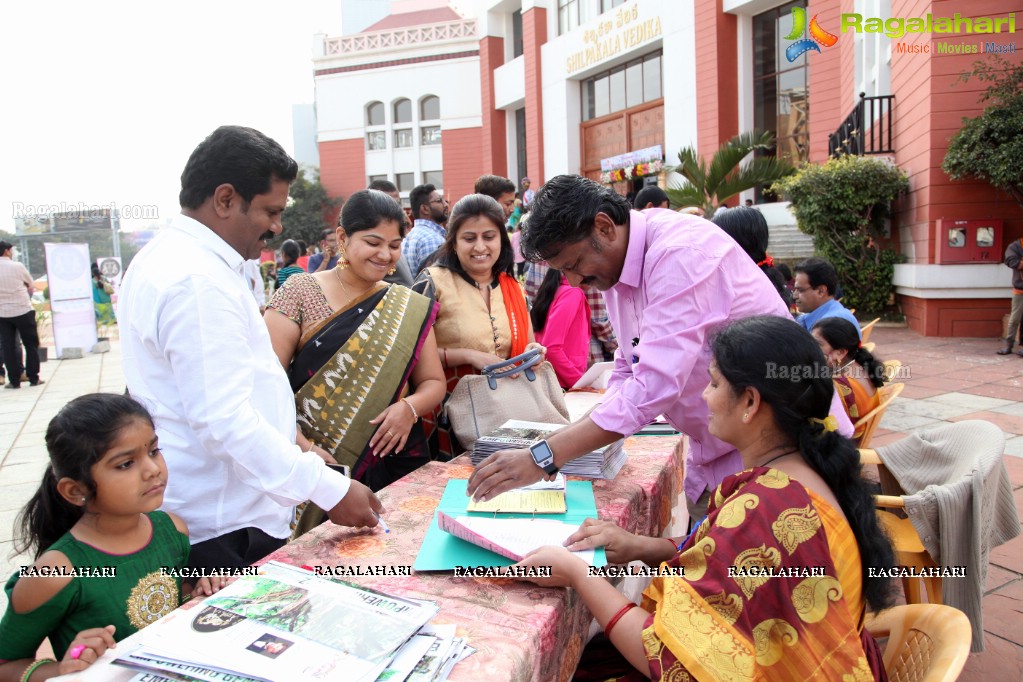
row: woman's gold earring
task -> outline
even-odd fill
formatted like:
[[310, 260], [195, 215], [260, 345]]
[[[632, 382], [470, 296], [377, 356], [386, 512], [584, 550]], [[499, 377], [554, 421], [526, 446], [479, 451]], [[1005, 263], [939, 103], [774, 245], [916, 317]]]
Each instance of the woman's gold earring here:
[[344, 252], [341, 252], [336, 266], [342, 270], [346, 269], [350, 266], [350, 262], [345, 256]]
[[749, 414], [748, 412], [743, 414], [743, 421], [746, 422], [750, 421], [749, 420]]
[[391, 268], [388, 272], [388, 276], [391, 276], [395, 274], [396, 270], [396, 268]]

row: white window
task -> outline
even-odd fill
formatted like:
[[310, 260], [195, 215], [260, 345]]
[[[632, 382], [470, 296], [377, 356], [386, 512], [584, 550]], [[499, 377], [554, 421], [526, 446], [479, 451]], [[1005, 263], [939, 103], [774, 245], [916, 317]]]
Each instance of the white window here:
[[372, 132], [368, 132], [366, 136], [367, 140], [367, 149], [371, 151], [386, 149], [386, 135], [384, 131], [374, 131]]
[[441, 144], [441, 130], [440, 126], [430, 126], [421, 128], [421, 145], [437, 145]]

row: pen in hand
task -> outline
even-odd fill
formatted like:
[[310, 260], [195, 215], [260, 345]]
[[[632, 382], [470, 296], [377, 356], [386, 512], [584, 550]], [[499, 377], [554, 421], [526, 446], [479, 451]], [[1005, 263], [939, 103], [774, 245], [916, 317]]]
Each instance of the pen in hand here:
[[377, 518], [379, 526], [383, 529], [385, 533], [390, 533], [390, 529], [386, 522], [381, 518], [380, 514], [374, 511], [374, 513]]

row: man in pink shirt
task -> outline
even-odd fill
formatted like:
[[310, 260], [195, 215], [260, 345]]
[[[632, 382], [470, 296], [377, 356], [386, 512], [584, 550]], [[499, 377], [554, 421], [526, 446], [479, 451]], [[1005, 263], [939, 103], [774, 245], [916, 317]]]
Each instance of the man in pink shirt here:
[[709, 337], [733, 320], [766, 313], [791, 318], [770, 281], [730, 237], [702, 218], [663, 209], [631, 212], [628, 202], [612, 190], [580, 176], [561, 175], [547, 182], [536, 196], [522, 244], [527, 260], [544, 260], [564, 272], [572, 286], [590, 285], [604, 291], [610, 318], [620, 344], [605, 401], [585, 417], [529, 449], [498, 452], [477, 466], [467, 488], [478, 499], [488, 499], [506, 490], [534, 482], [569, 461], [624, 436], [634, 434], [662, 413], [675, 428], [690, 437], [684, 484], [692, 515], [703, 516], [700, 503], [726, 476], [741, 470], [741, 459], [734, 448], [709, 434], [707, 408], [700, 396], [708, 381], [711, 358]]

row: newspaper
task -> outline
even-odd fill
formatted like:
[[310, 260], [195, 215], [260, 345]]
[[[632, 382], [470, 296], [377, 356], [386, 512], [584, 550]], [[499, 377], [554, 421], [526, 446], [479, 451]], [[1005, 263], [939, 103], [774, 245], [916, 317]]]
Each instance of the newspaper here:
[[376, 682], [404, 682], [431, 648], [435, 642], [437, 638], [431, 635], [416, 634], [398, 652], [388, 667], [379, 676]]
[[400, 647], [437, 613], [437, 605], [404, 599], [327, 580], [296, 567], [271, 562], [261, 568], [261, 575], [242, 577], [191, 610], [177, 610], [142, 631], [142, 646], [116, 659], [119, 664], [140, 668], [138, 657], [147, 658], [147, 670], [175, 671], [173, 663], [193, 665], [185, 674], [197, 679], [212, 682], [228, 679], [217, 675], [235, 673], [256, 679], [298, 681], [336, 679], [340, 673], [347, 680], [374, 680], [386, 668]]
[[448, 657], [449, 652], [456, 639], [455, 637], [456, 627], [453, 623], [444, 625], [430, 625], [423, 629], [423, 633], [435, 636], [435, 641], [420, 661], [407, 679], [407, 682], [435, 682], [440, 679], [439, 674]]

